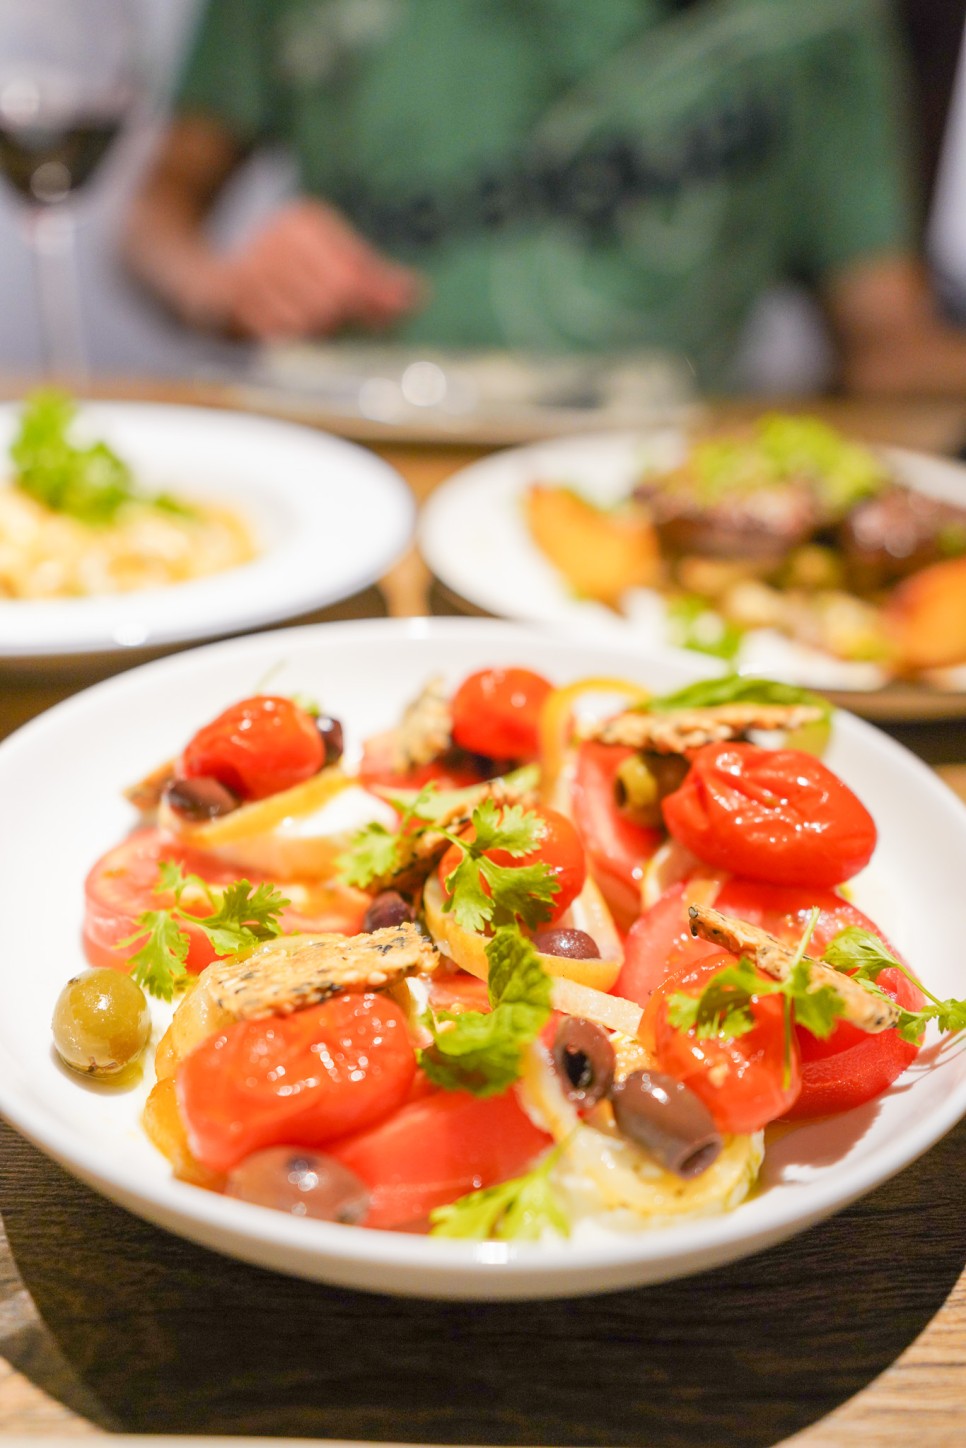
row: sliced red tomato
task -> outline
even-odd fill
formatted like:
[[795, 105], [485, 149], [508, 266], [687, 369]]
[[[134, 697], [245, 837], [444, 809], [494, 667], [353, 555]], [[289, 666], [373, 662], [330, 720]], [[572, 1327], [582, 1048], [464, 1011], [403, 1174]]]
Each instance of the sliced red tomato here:
[[[913, 1060], [918, 1048], [901, 1040], [893, 1029], [872, 1036], [843, 1021], [824, 1042], [801, 1028], [795, 1028], [801, 1059], [801, 1090], [789, 1114], [798, 1117], [840, 1112], [874, 1098], [890, 1085]], [[877, 935], [895, 953], [880, 929], [856, 907], [833, 892], [772, 885], [733, 878], [725, 883], [714, 902], [717, 909], [757, 925], [791, 944], [798, 944], [814, 907], [820, 911], [811, 940], [809, 953], [819, 956], [834, 937], [852, 925]], [[626, 941], [625, 964], [613, 991], [645, 1006], [668, 977], [710, 957], [717, 949], [706, 941], [691, 939], [686, 925], [686, 902], [684, 886], [674, 886], [635, 923]], [[922, 993], [898, 971], [886, 970], [879, 976], [879, 985], [910, 1011], [922, 1008]]]
[[351, 1169], [372, 1190], [371, 1205], [364, 1225], [393, 1229], [424, 1225], [430, 1211], [475, 1190], [523, 1173], [539, 1153], [551, 1144], [551, 1138], [532, 1124], [511, 1090], [503, 1095], [483, 1099], [461, 1092], [443, 1091], [408, 1104], [380, 1125], [330, 1147], [327, 1152]]
[[852, 877], [870, 860], [877, 839], [873, 818], [852, 791], [816, 757], [797, 750], [769, 750], [739, 742], [708, 744], [696, 752], [683, 785], [663, 800], [664, 819], [671, 834], [702, 861], [745, 877], [781, 885], [832, 887]]
[[394, 767], [395, 739], [391, 733], [373, 736], [365, 742], [359, 768], [360, 780], [366, 788], [380, 787], [402, 789], [420, 789], [431, 781], [443, 789], [459, 788], [479, 783], [489, 776], [481, 762], [455, 751], [448, 751], [443, 757], [403, 772]]
[[252, 1152], [276, 1144], [313, 1148], [376, 1124], [403, 1104], [413, 1084], [417, 1064], [404, 1012], [389, 996], [369, 993], [340, 995], [289, 1016], [236, 1022], [210, 1037], [189, 1054], [177, 1069], [177, 1098], [193, 1156], [213, 1171], [227, 1171]]
[[616, 778], [618, 767], [636, 751], [622, 746], [606, 745], [596, 741], [585, 741], [579, 747], [572, 795], [574, 820], [586, 851], [590, 870], [620, 924], [626, 928], [640, 914], [640, 888], [644, 867], [664, 838], [662, 831], [633, 823], [617, 805]]
[[[565, 816], [554, 810], [542, 807], [531, 810], [542, 821], [543, 835], [537, 848], [523, 856], [514, 856], [502, 849], [486, 850], [486, 856], [497, 864], [509, 867], [522, 867], [540, 863], [547, 866], [558, 886], [547, 923], [551, 923], [559, 918], [582, 890], [586, 876], [586, 862], [583, 847], [574, 825]], [[463, 853], [457, 845], [450, 845], [439, 865], [439, 877], [444, 889], [448, 878], [460, 863]], [[472, 838], [472, 829], [466, 833]]]
[[452, 699], [453, 740], [461, 748], [493, 759], [519, 761], [536, 759], [539, 749], [539, 723], [542, 707], [552, 691], [552, 685], [539, 674], [521, 667], [483, 669], [468, 676], [458, 688]]
[[178, 771], [186, 778], [213, 777], [243, 800], [262, 799], [297, 785], [317, 774], [324, 764], [324, 744], [313, 716], [287, 696], [259, 695], [237, 702], [195, 734], [183, 752]]
[[793, 1034], [787, 1050], [783, 1000], [769, 995], [751, 1002], [754, 1027], [740, 1036], [700, 1038], [694, 1030], [681, 1030], [668, 1020], [667, 997], [676, 991], [697, 996], [711, 977], [735, 958], [718, 950], [666, 980], [652, 995], [642, 1026], [642, 1037], [650, 1042], [660, 1068], [689, 1086], [708, 1108], [720, 1130], [731, 1133], [750, 1134], [786, 1113], [798, 1097], [801, 1084], [798, 1046]]
[[[105, 854], [92, 868], [85, 882], [84, 951], [89, 963], [123, 970], [139, 946], [135, 943], [118, 950], [118, 943], [135, 933], [138, 918], [146, 911], [173, 907], [173, 895], [155, 892], [161, 860], [179, 863], [186, 873], [196, 874], [212, 887], [226, 887], [241, 877], [238, 869], [201, 852], [189, 850], [160, 835], [156, 829], [144, 829], [133, 834]], [[357, 891], [335, 886], [284, 886], [280, 886], [284, 894], [297, 891], [302, 898], [283, 912], [280, 918], [284, 930], [307, 932], [339, 931], [350, 934], [360, 931], [369, 897]], [[188, 970], [197, 974], [216, 957], [207, 938], [197, 927], [185, 925], [189, 939]], [[203, 913], [203, 903], [185, 900], [185, 907], [198, 914]], [[248, 870], [243, 876], [256, 884], [264, 877]]]

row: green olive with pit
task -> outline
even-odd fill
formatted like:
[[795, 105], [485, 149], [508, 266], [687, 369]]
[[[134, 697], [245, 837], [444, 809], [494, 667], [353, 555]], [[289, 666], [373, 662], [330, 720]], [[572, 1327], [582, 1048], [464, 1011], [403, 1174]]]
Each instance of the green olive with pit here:
[[55, 1049], [64, 1063], [74, 1071], [96, 1078], [112, 1077], [123, 1071], [139, 1057], [150, 1039], [152, 1022], [147, 1000], [141, 988], [130, 976], [109, 968], [100, 967], [87, 970], [72, 978], [63, 989], [54, 1008], [52, 1027]]

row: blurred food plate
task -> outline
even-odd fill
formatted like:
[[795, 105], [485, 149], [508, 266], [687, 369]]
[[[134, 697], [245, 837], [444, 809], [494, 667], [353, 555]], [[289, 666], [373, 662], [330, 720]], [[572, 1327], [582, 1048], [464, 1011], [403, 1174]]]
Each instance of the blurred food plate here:
[[[458, 471], [430, 499], [421, 516], [418, 539], [424, 559], [442, 585], [472, 611], [520, 620], [567, 625], [575, 634], [589, 634], [617, 644], [635, 640], [646, 650], [674, 647], [675, 623], [660, 593], [651, 588], [631, 587], [610, 605], [579, 596], [534, 540], [526, 504], [535, 483], [570, 491], [605, 511], [625, 501], [644, 475], [676, 467], [688, 453], [689, 439], [678, 426], [652, 430], [561, 438], [497, 453]], [[938, 718], [966, 716], [966, 665], [932, 671], [914, 680], [895, 679], [877, 662], [842, 659], [797, 641], [773, 628], [754, 628], [743, 635], [734, 661], [719, 668], [781, 679], [818, 689], [865, 716], [883, 718]], [[924, 495], [966, 505], [966, 467], [943, 459], [898, 449], [882, 449], [878, 454], [901, 482]], [[574, 543], [585, 561], [593, 557], [593, 529], [574, 524]]]
[[308, 343], [265, 347], [253, 365], [248, 384], [234, 390], [240, 398], [303, 418], [312, 418], [362, 438], [452, 441], [483, 445], [510, 445], [560, 433], [594, 429], [634, 428], [682, 421], [695, 406], [693, 372], [684, 360], [659, 352], [639, 352], [617, 355], [539, 354], [499, 351], [464, 351], [384, 345]]
[[[138, 658], [150, 652], [292, 619], [345, 599], [375, 582], [407, 548], [415, 521], [411, 493], [397, 473], [375, 455], [343, 439], [289, 423], [213, 409], [121, 402], [83, 404], [72, 430], [80, 445], [102, 440], [130, 466], [136, 485], [142, 492], [237, 515], [252, 536], [253, 557], [206, 576], [125, 591], [61, 597], [0, 597], [0, 668], [35, 669], [99, 659]], [[0, 406], [0, 451], [4, 458], [0, 490], [12, 492], [9, 448], [21, 425], [21, 405]], [[0, 537], [0, 550], [18, 547], [18, 540], [9, 533]]]

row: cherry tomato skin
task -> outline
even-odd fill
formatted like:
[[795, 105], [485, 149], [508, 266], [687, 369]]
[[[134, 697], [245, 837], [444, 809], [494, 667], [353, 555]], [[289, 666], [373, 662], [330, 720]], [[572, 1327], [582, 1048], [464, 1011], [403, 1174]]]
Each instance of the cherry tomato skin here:
[[176, 1076], [177, 1098], [193, 1156], [214, 1171], [228, 1171], [250, 1153], [271, 1145], [320, 1147], [337, 1138], [373, 1125], [400, 1107], [410, 1092], [416, 1072], [415, 1056], [402, 1009], [390, 997], [368, 993], [340, 995], [289, 1016], [236, 1022], [205, 1040], [181, 1062]]
[[539, 751], [539, 723], [542, 707], [552, 691], [552, 685], [539, 674], [521, 667], [483, 669], [468, 676], [457, 689], [451, 702], [453, 718], [453, 739], [458, 746], [470, 752], [496, 759], [517, 761], [535, 759]]
[[430, 1211], [469, 1192], [522, 1174], [539, 1153], [551, 1145], [551, 1138], [532, 1124], [511, 1090], [501, 1096], [478, 1098], [463, 1092], [440, 1091], [409, 1103], [375, 1128], [334, 1144], [327, 1150], [366, 1183], [372, 1194], [365, 1226], [391, 1228], [424, 1225]]
[[741, 742], [705, 745], [696, 752], [683, 785], [663, 801], [664, 818], [671, 835], [704, 862], [746, 877], [780, 885], [831, 887], [852, 877], [869, 861], [877, 841], [874, 820], [852, 791], [815, 757], [796, 750], [766, 750]]
[[419, 789], [433, 781], [443, 790], [476, 784], [488, 776], [474, 760], [462, 757], [438, 759], [402, 772], [394, 766], [395, 740], [391, 733], [372, 736], [365, 742], [359, 768], [360, 780], [365, 787], [371, 789], [376, 786], [399, 789]]
[[748, 1135], [788, 1112], [801, 1090], [799, 1050], [793, 1033], [787, 1054], [782, 999], [770, 995], [752, 1001], [751, 1011], [756, 1023], [750, 1032], [731, 1038], [712, 1036], [701, 1040], [693, 1030], [683, 1031], [671, 1025], [667, 1012], [667, 997], [676, 991], [697, 995], [711, 977], [735, 958], [719, 951], [671, 976], [652, 996], [642, 1027], [642, 1036], [652, 1044], [660, 1068], [689, 1086], [708, 1107], [720, 1131]]
[[640, 914], [640, 888], [644, 867], [664, 838], [662, 831], [634, 823], [623, 814], [617, 805], [616, 778], [618, 767], [636, 751], [622, 746], [606, 745], [596, 741], [585, 741], [579, 746], [572, 795], [574, 820], [586, 851], [590, 870], [620, 924], [626, 928]]
[[318, 773], [324, 764], [325, 746], [313, 717], [288, 697], [260, 695], [236, 703], [195, 734], [183, 752], [179, 770], [185, 778], [213, 777], [245, 801], [261, 799], [298, 785]]
[[[138, 918], [146, 911], [167, 908], [175, 904], [171, 893], [155, 893], [161, 860], [181, 864], [185, 872], [195, 874], [214, 887], [226, 887], [239, 879], [239, 869], [200, 852], [188, 850], [151, 828], [137, 831], [101, 857], [91, 869], [85, 882], [85, 910], [82, 942], [89, 963], [126, 971], [129, 958], [139, 949], [139, 941], [117, 950], [118, 943], [136, 932]], [[279, 917], [284, 930], [315, 933], [329, 931], [353, 934], [360, 931], [369, 897], [348, 888], [324, 886], [310, 889], [308, 902], [299, 908], [288, 906]], [[198, 973], [216, 957], [207, 936], [194, 925], [182, 925], [189, 937], [188, 972]], [[185, 908], [201, 915], [203, 908], [201, 902], [184, 900]], [[264, 878], [251, 870], [245, 874], [253, 885]]]
[[[548, 867], [559, 888], [552, 901], [552, 914], [545, 923], [550, 924], [559, 919], [582, 889], [586, 878], [586, 863], [583, 847], [574, 825], [563, 815], [552, 809], [541, 807], [532, 810], [543, 822], [544, 832], [538, 848], [524, 855], [515, 857], [500, 848], [486, 851], [486, 856], [499, 865], [520, 867], [540, 863]], [[439, 877], [445, 891], [447, 878], [459, 864], [462, 853], [457, 845], [451, 845], [440, 862]]]
[[719, 953], [719, 947], [691, 937], [687, 915], [688, 903], [684, 884], [677, 884], [670, 887], [652, 907], [639, 916], [626, 937], [624, 959], [620, 974], [613, 988], [613, 994], [632, 1000], [645, 1007], [653, 994], [667, 978], [710, 954]]
[[[796, 1026], [801, 1065], [801, 1091], [786, 1115], [802, 1117], [841, 1112], [863, 1103], [884, 1091], [914, 1059], [918, 1048], [901, 1040], [894, 1030], [871, 1035], [841, 1021], [825, 1041]], [[835, 936], [852, 925], [876, 934], [893, 950], [879, 928], [855, 906], [830, 891], [778, 886], [734, 878], [725, 883], [714, 902], [717, 909], [759, 926], [791, 944], [798, 944], [814, 907], [820, 909], [811, 940], [810, 953], [819, 956]], [[674, 886], [637, 922], [627, 937], [624, 967], [613, 991], [646, 1006], [665, 980], [715, 953], [717, 948], [702, 940], [690, 939], [686, 924], [686, 900], [684, 886]], [[911, 1011], [922, 1008], [922, 994], [899, 971], [885, 970], [878, 980], [885, 990]]]

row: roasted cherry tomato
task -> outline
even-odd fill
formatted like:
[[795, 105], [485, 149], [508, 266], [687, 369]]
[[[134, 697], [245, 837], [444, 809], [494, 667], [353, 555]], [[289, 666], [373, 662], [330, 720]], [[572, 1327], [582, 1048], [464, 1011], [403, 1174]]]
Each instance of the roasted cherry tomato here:
[[663, 839], [663, 832], [632, 822], [620, 809], [617, 802], [616, 775], [621, 764], [636, 751], [629, 748], [585, 740], [579, 747], [572, 793], [574, 819], [586, 851], [590, 870], [619, 922], [626, 928], [639, 915], [641, 879], [645, 865]]
[[[584, 851], [575, 827], [564, 815], [547, 808], [536, 808], [531, 811], [541, 819], [543, 835], [537, 848], [522, 856], [513, 856], [503, 849], [486, 850], [486, 856], [499, 865], [519, 867], [542, 863], [548, 867], [559, 888], [552, 901], [552, 913], [546, 923], [558, 920], [582, 889], [587, 874]], [[440, 862], [439, 877], [445, 890], [448, 877], [460, 863], [462, 852], [457, 845], [451, 845]], [[471, 829], [466, 835], [473, 837]]]
[[324, 762], [324, 744], [313, 716], [289, 698], [282, 696], [258, 695], [232, 705], [193, 737], [183, 752], [178, 771], [186, 778], [213, 777], [245, 801], [264, 798], [300, 784], [319, 772]]
[[[801, 1090], [788, 1115], [810, 1116], [847, 1110], [882, 1093], [913, 1060], [918, 1047], [903, 1041], [893, 1029], [872, 1035], [842, 1021], [824, 1042], [802, 1028], [795, 1028], [801, 1057]], [[819, 912], [808, 953], [818, 957], [838, 933], [853, 925], [877, 935], [893, 950], [879, 928], [857, 908], [831, 891], [777, 886], [734, 878], [725, 883], [714, 902], [717, 909], [757, 925], [790, 944], [797, 945], [815, 907]], [[613, 991], [645, 1006], [667, 978], [716, 954], [717, 946], [690, 936], [687, 925], [687, 903], [684, 885], [674, 886], [637, 921], [627, 937], [624, 966]], [[922, 1008], [922, 993], [897, 970], [885, 970], [878, 984], [910, 1011]]]
[[[144, 829], [133, 834], [105, 854], [92, 868], [85, 882], [84, 953], [92, 965], [126, 969], [128, 960], [138, 949], [137, 942], [118, 950], [117, 945], [135, 932], [137, 920], [144, 912], [172, 907], [174, 900], [170, 893], [156, 893], [161, 861], [173, 861], [215, 888], [229, 886], [241, 876], [238, 868], [164, 838], [156, 829]], [[301, 886], [287, 884], [279, 888], [294, 901], [279, 917], [286, 931], [355, 933], [361, 929], [369, 897], [358, 891], [337, 885]], [[215, 958], [210, 942], [202, 932], [189, 924], [184, 926], [189, 938], [188, 970], [197, 973]], [[185, 896], [183, 904], [191, 913], [204, 914], [205, 902]], [[243, 873], [251, 883], [258, 883], [263, 877], [249, 870]]]
[[522, 667], [482, 670], [467, 676], [452, 698], [453, 742], [467, 751], [496, 759], [518, 761], [536, 758], [539, 748], [539, 720], [542, 706], [552, 691], [552, 685], [541, 676]]
[[874, 820], [853, 792], [814, 756], [795, 750], [767, 750], [741, 742], [706, 745], [695, 753], [685, 783], [663, 801], [664, 818], [670, 833], [703, 862], [739, 875], [776, 884], [831, 887], [852, 877], [869, 861], [877, 840]]
[[226, 1171], [252, 1152], [274, 1144], [313, 1148], [380, 1122], [404, 1103], [413, 1084], [417, 1065], [403, 1010], [387, 995], [344, 994], [288, 1016], [235, 1022], [207, 1039], [183, 1060], [176, 1075], [178, 1101], [193, 1156], [211, 1170]]
[[359, 769], [361, 782], [367, 789], [380, 786], [391, 789], [419, 789], [431, 782], [436, 784], [443, 790], [463, 787], [479, 783], [490, 775], [480, 761], [453, 749], [439, 759], [401, 771], [394, 765], [395, 735], [388, 732], [370, 738], [365, 743]]
[[660, 1068], [689, 1086], [706, 1104], [720, 1130], [731, 1133], [750, 1134], [786, 1113], [798, 1097], [801, 1085], [798, 1046], [793, 1033], [787, 1051], [783, 1000], [772, 995], [751, 1001], [754, 1028], [737, 1037], [699, 1037], [695, 1031], [676, 1028], [668, 1020], [667, 997], [676, 992], [697, 996], [711, 977], [735, 958], [719, 951], [669, 977], [652, 996], [641, 1027], [642, 1038], [651, 1044]]
[[365, 1226], [388, 1228], [423, 1226], [430, 1211], [469, 1192], [522, 1174], [541, 1151], [551, 1145], [551, 1138], [532, 1124], [511, 1090], [503, 1095], [482, 1099], [463, 1092], [440, 1091], [407, 1104], [378, 1126], [330, 1146], [326, 1151], [353, 1171], [370, 1189], [372, 1195]]

